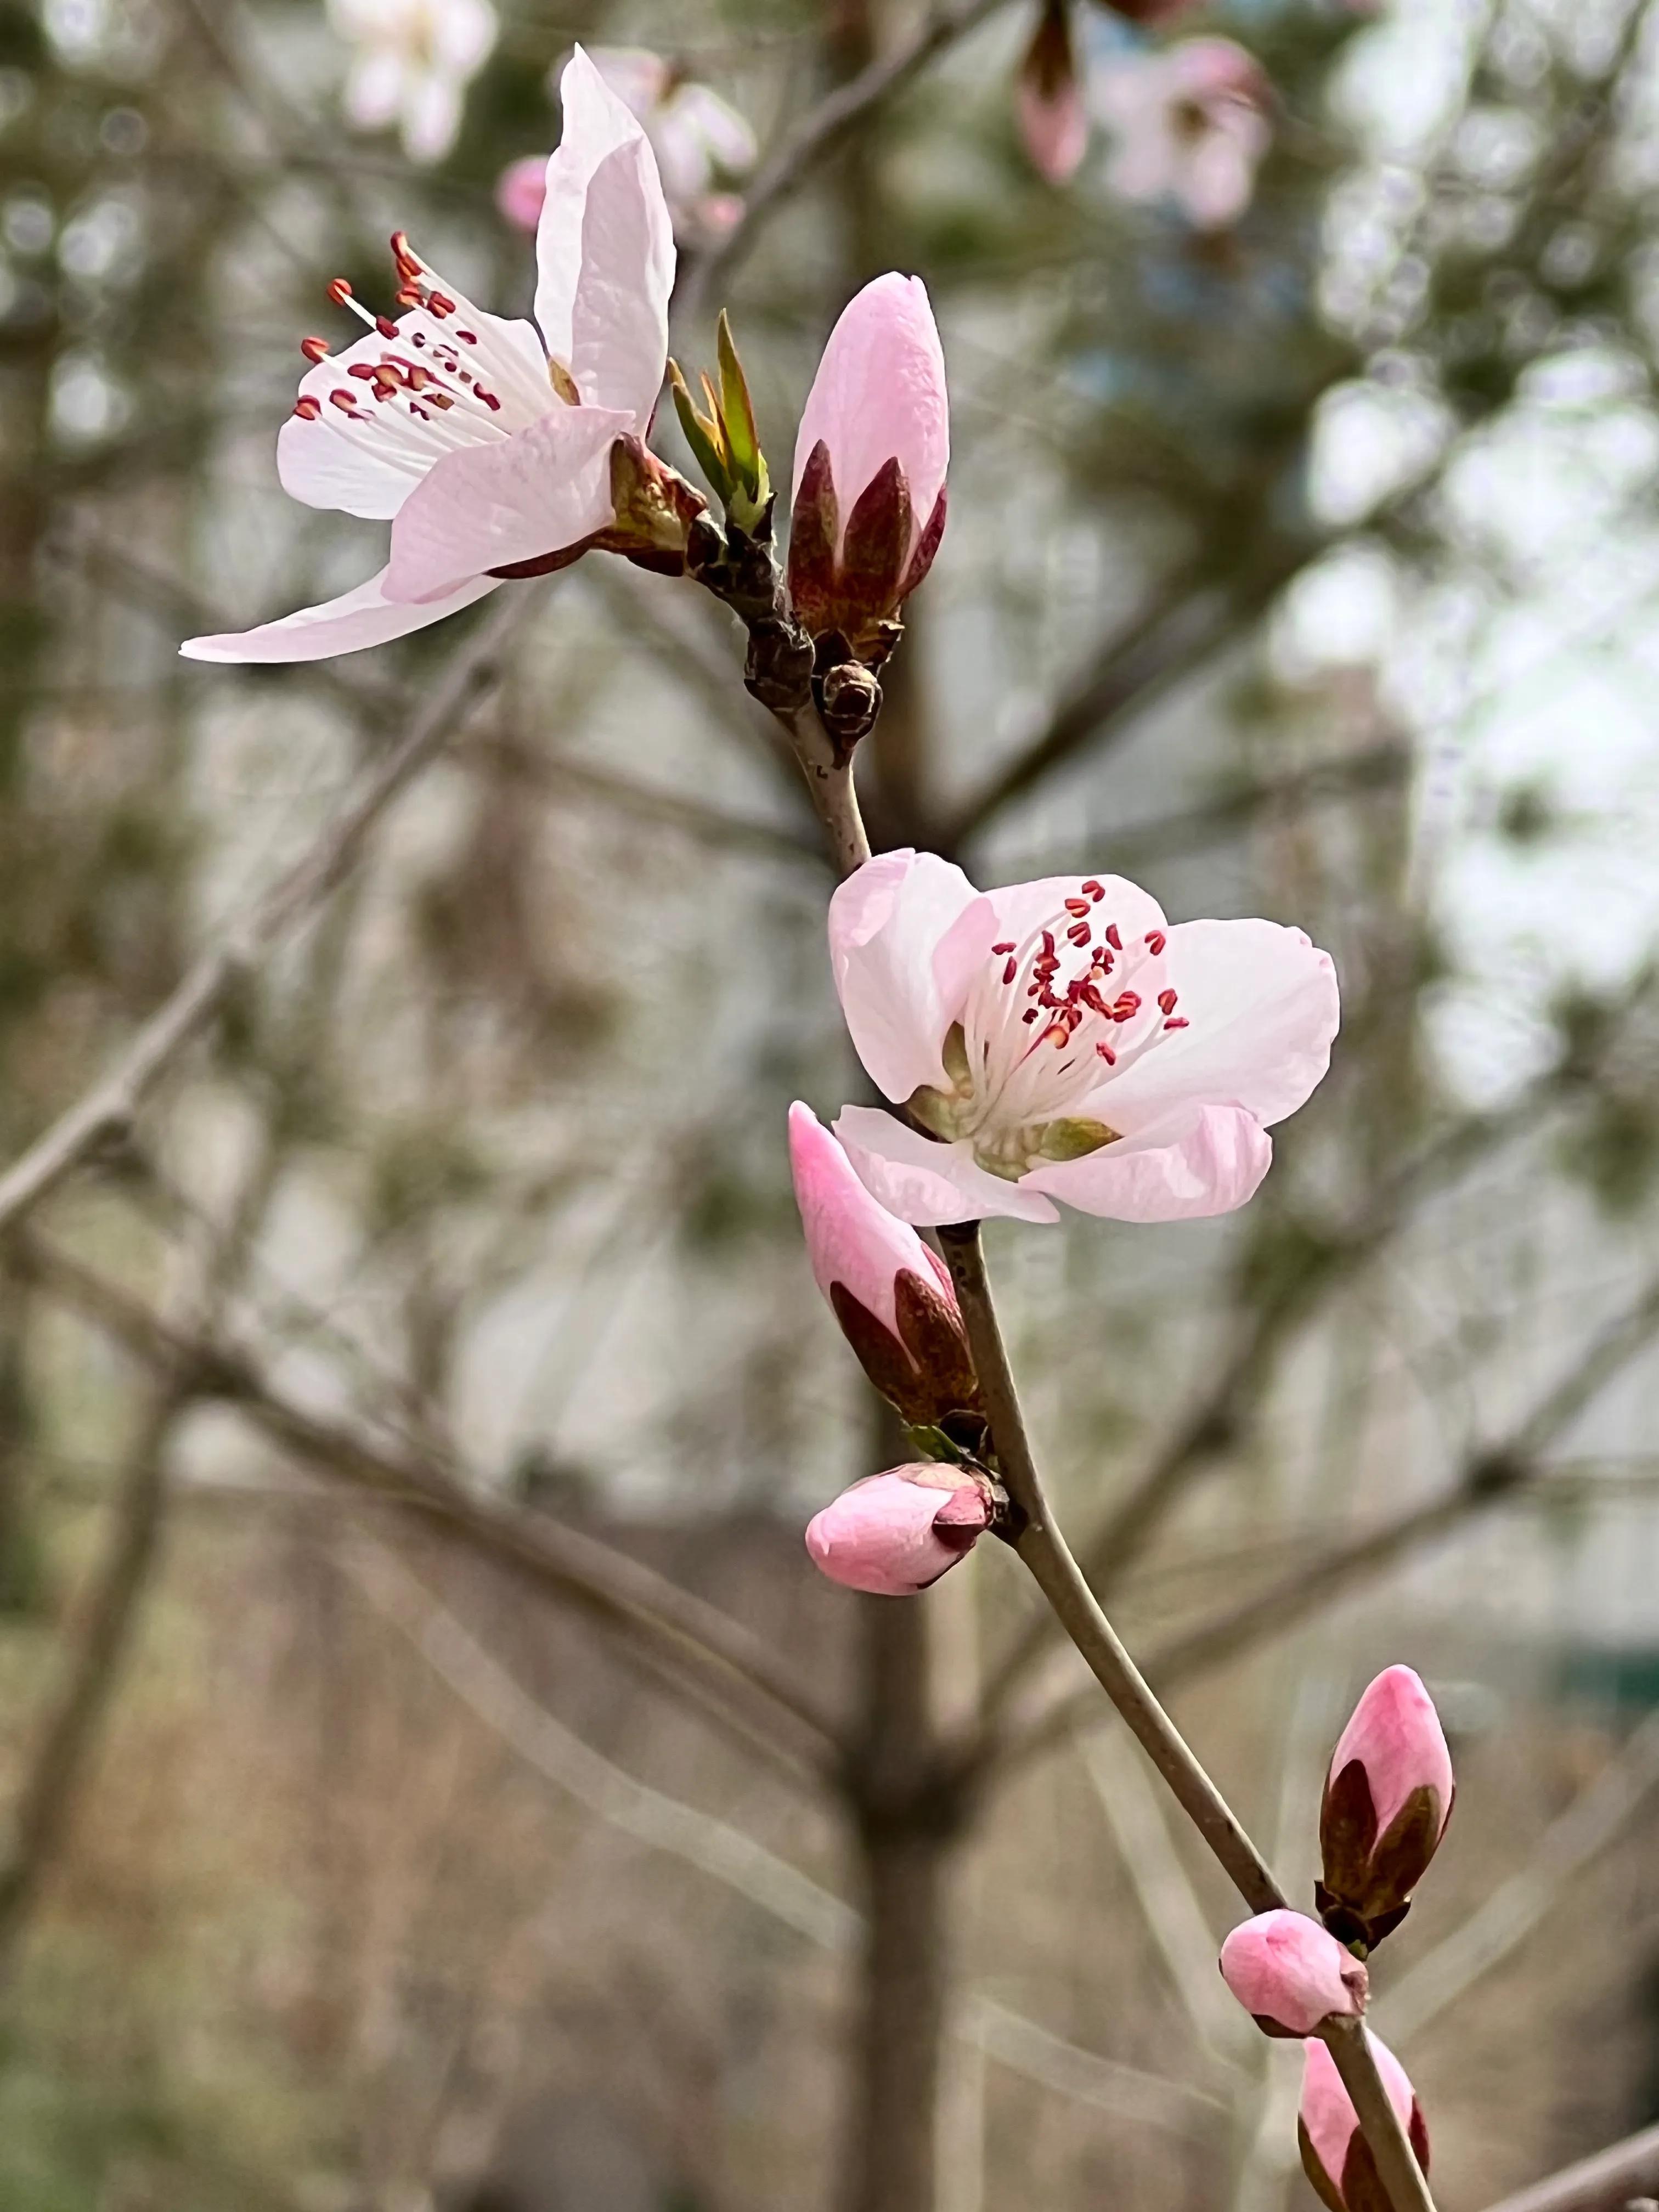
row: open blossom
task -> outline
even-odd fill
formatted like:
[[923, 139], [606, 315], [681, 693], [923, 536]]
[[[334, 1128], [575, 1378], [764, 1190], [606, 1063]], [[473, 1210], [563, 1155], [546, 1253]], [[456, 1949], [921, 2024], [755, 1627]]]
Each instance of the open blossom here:
[[805, 1104], [797, 1101], [789, 1113], [789, 1147], [794, 1186], [813, 1273], [871, 1380], [911, 1425], [934, 1425], [978, 1404], [977, 1383], [953, 1285], [944, 1264], [909, 1225], [886, 1212], [864, 1188], [841, 1146]]
[[343, 96], [347, 116], [356, 128], [370, 132], [398, 125], [408, 158], [422, 164], [440, 161], [450, 152], [459, 131], [465, 88], [489, 57], [498, 36], [498, 19], [489, 0], [327, 0], [331, 26], [356, 49]]
[[[1304, 2167], [1314, 2189], [1330, 2212], [1392, 2212], [1392, 2201], [1380, 2181], [1371, 2151], [1359, 2130], [1358, 2117], [1327, 2045], [1316, 2039], [1306, 2043], [1297, 2136]], [[1427, 2129], [1409, 2078], [1392, 2052], [1368, 2031], [1364, 2033], [1389, 2100], [1407, 2132], [1419, 2166], [1426, 2176], [1431, 2163]]]
[[1453, 1808], [1455, 1784], [1449, 1753], [1436, 1709], [1419, 1677], [1407, 1666], [1389, 1667], [1369, 1685], [1335, 1746], [1320, 1810], [1322, 1873], [1317, 1899], [1327, 1924], [1345, 1942], [1377, 1942], [1404, 1918], [1413, 1891], [1438, 1846]]
[[1079, 76], [1066, 0], [1044, 0], [1032, 40], [1023, 59], [1016, 87], [1016, 113], [1023, 143], [1036, 169], [1051, 183], [1060, 184], [1073, 177], [1087, 149], [1088, 119]]
[[980, 893], [957, 867], [933, 855], [901, 849], [869, 861], [839, 886], [830, 901], [830, 939], [834, 978], [854, 1045], [871, 1079], [909, 1121], [869, 1107], [847, 1106], [834, 1126], [862, 1181], [888, 1210], [920, 1226], [999, 1215], [1052, 1223], [1057, 1200], [1090, 1213], [1140, 1222], [1225, 1212], [1251, 1197], [1271, 1163], [1267, 1127], [1297, 1110], [1325, 1073], [1340, 1013], [1333, 963], [1298, 931], [1256, 920], [1170, 924], [1149, 894], [1118, 878], [1056, 878]]
[[838, 635], [856, 659], [879, 659], [892, 640], [884, 634], [904, 599], [926, 577], [944, 533], [950, 417], [943, 353], [925, 286], [920, 279], [890, 272], [864, 287], [847, 306], [830, 336], [802, 415], [794, 453], [788, 580], [795, 615], [814, 640]]
[[331, 300], [356, 312], [368, 332], [336, 356], [320, 338], [304, 342], [311, 367], [277, 441], [277, 471], [285, 490], [309, 505], [392, 522], [389, 562], [376, 576], [343, 597], [240, 634], [195, 639], [181, 648], [189, 657], [224, 662], [316, 659], [383, 642], [437, 621], [489, 593], [501, 579], [560, 567], [596, 541], [647, 559], [659, 538], [671, 559], [679, 487], [643, 449], [665, 363], [667, 305], [676, 258], [654, 158], [640, 126], [579, 50], [564, 73], [564, 138], [547, 166], [547, 197], [538, 232], [535, 322], [501, 319], [482, 312], [416, 255], [401, 233], [393, 238], [401, 313], [395, 321], [360, 307], [343, 278], [329, 288]]
[[1164, 51], [1124, 60], [1096, 72], [1090, 88], [1095, 106], [1116, 138], [1108, 182], [1117, 193], [1132, 202], [1172, 200], [1199, 230], [1223, 230], [1237, 222], [1250, 204], [1257, 170], [1271, 143], [1271, 86], [1261, 67], [1243, 48], [1225, 39], [1200, 37]]
[[895, 1468], [857, 1481], [811, 1521], [806, 1532], [806, 1547], [816, 1565], [831, 1579], [869, 1595], [913, 1595], [929, 1586], [966, 1555], [992, 1519], [991, 1493], [984, 1482], [950, 1466], [925, 1462]]
[[1368, 1970], [1312, 1918], [1290, 1910], [1278, 1910], [1257, 1916], [1231, 1932], [1222, 1946], [1219, 1967], [1229, 1989], [1267, 2033], [1282, 2037], [1306, 2037], [1331, 2016], [1356, 2020], [1364, 2013], [1368, 1993]]

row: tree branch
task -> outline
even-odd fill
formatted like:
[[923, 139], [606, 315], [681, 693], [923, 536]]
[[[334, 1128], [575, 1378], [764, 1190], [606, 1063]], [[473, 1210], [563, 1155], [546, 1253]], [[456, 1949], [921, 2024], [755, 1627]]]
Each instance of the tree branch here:
[[342, 1480], [419, 1513], [486, 1557], [512, 1565], [534, 1583], [623, 1636], [657, 1680], [763, 1753], [793, 1780], [831, 1785], [840, 1771], [839, 1727], [834, 1717], [757, 1636], [712, 1605], [601, 1540], [493, 1498], [435, 1462], [309, 1411], [280, 1393], [246, 1348], [174, 1329], [126, 1290], [32, 1232], [13, 1238], [10, 1264], [160, 1373], [238, 1408], [265, 1437], [331, 1479]]
[[1636, 2200], [1659, 2191], [1659, 2126], [1650, 2127], [1488, 2208], [1488, 2212], [1622, 2212]]
[[231, 993], [284, 938], [323, 903], [357, 860], [368, 835], [386, 808], [450, 737], [454, 726], [494, 678], [494, 664], [510, 636], [526, 622], [534, 601], [520, 599], [498, 609], [455, 656], [398, 742], [369, 769], [328, 821], [306, 854], [222, 931], [137, 1033], [112, 1069], [68, 1109], [0, 1176], [0, 1232], [15, 1224], [85, 1159], [127, 1134], [144, 1099], [179, 1054], [218, 1012]]

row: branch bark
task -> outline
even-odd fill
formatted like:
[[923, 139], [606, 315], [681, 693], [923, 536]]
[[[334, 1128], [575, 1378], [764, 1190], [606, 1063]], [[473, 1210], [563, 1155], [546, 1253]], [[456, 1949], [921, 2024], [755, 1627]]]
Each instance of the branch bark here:
[[1659, 2126], [1650, 2127], [1488, 2208], [1488, 2212], [1623, 2212], [1634, 2200], [1659, 2191]]

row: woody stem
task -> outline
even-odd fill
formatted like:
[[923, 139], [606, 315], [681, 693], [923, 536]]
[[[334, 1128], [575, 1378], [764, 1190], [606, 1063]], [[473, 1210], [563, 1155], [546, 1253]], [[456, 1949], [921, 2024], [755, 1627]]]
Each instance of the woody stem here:
[[838, 873], [844, 878], [871, 858], [871, 849], [860, 809], [854, 777], [853, 756], [839, 759], [835, 744], [811, 706], [786, 712], [774, 709], [803, 771], [814, 809], [824, 830], [830, 854]]
[[[1015, 1547], [1073, 1644], [1253, 1913], [1284, 1908], [1288, 1902], [1260, 1852], [1141, 1674], [1091, 1592], [1055, 1520], [1032, 1452], [989, 1285], [977, 1222], [943, 1227], [938, 1231], [956, 1286], [1003, 1480], [1024, 1520]], [[1395, 2212], [1436, 2212], [1427, 2184], [1385, 2088], [1366, 2038], [1355, 2023], [1332, 2021], [1321, 2030], [1351, 2099]]]

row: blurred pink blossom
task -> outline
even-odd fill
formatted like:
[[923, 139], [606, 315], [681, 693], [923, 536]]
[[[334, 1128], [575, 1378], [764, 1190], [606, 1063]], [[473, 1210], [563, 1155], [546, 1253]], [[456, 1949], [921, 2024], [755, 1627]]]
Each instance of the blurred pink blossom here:
[[1108, 174], [1112, 189], [1132, 202], [1172, 200], [1197, 229], [1227, 229], [1245, 213], [1253, 194], [1257, 170], [1271, 143], [1271, 85], [1261, 65], [1243, 48], [1224, 38], [1199, 38], [1097, 70], [1091, 78], [1091, 100], [1117, 141]]
[[741, 216], [742, 201], [720, 181], [742, 179], [753, 167], [759, 154], [755, 132], [744, 114], [710, 87], [689, 78], [662, 57], [647, 49], [594, 47], [590, 55], [600, 75], [641, 124], [653, 146], [678, 235], [705, 243], [726, 234]]
[[806, 1529], [806, 1547], [815, 1564], [829, 1578], [867, 1594], [896, 1596], [916, 1595], [959, 1562], [989, 1523], [992, 1505], [985, 1487], [955, 1468], [917, 1462], [857, 1481], [813, 1518]]
[[515, 161], [501, 172], [496, 184], [495, 197], [498, 210], [513, 227], [533, 234], [538, 228], [546, 195], [547, 156], [535, 154]]
[[1271, 2031], [1287, 2036], [1308, 2036], [1330, 2016], [1358, 2019], [1365, 2010], [1368, 1993], [1368, 1970], [1312, 1918], [1287, 1909], [1261, 1914], [1231, 1931], [1220, 1949], [1220, 1968], [1226, 1984], [1244, 2008]]
[[1339, 1018], [1337, 981], [1331, 961], [1299, 931], [1255, 920], [1169, 924], [1152, 896], [1121, 878], [1058, 878], [979, 893], [958, 867], [934, 855], [900, 849], [867, 862], [836, 889], [830, 903], [830, 940], [834, 977], [855, 1048], [877, 1086], [908, 1119], [864, 1106], [845, 1107], [835, 1127], [863, 1182], [888, 1210], [919, 1225], [1000, 1215], [1053, 1223], [1058, 1200], [1089, 1213], [1135, 1221], [1173, 1220], [1229, 1212], [1251, 1197], [1272, 1160], [1267, 1127], [1297, 1110], [1325, 1074]]
[[1045, 0], [1031, 43], [1024, 58], [1016, 86], [1016, 113], [1022, 139], [1034, 167], [1052, 184], [1063, 184], [1075, 173], [1087, 149], [1088, 120], [1070, 27], [1066, 0]]
[[[1323, 2042], [1311, 2038], [1305, 2045], [1304, 2069], [1298, 2122], [1298, 2136], [1304, 2166], [1313, 2186], [1328, 2205], [1345, 2207], [1346, 2212], [1364, 2212], [1389, 2201], [1377, 2179], [1370, 2149], [1358, 2132], [1358, 2119], [1330, 2052]], [[1427, 2129], [1408, 2076], [1391, 2051], [1369, 2030], [1364, 2030], [1392, 2106], [1406, 2130], [1419, 2163], [1426, 2175], [1431, 2162]]]
[[327, 0], [332, 30], [355, 49], [343, 96], [347, 116], [356, 129], [373, 132], [397, 125], [409, 160], [423, 165], [440, 161], [450, 152], [459, 131], [465, 88], [487, 60], [499, 36], [498, 19], [489, 0]]
[[394, 241], [403, 313], [395, 323], [358, 306], [343, 279], [330, 289], [336, 304], [354, 307], [369, 332], [337, 356], [312, 339], [295, 412], [277, 438], [278, 473], [286, 490], [307, 504], [392, 522], [390, 562], [374, 579], [340, 598], [242, 634], [196, 638], [180, 648], [190, 658], [222, 661], [308, 661], [380, 643], [435, 622], [488, 593], [503, 576], [557, 564], [614, 522], [611, 449], [647, 430], [664, 373], [675, 246], [653, 157], [641, 129], [580, 49], [564, 72], [564, 137], [547, 167], [547, 195], [538, 234], [535, 322], [499, 319], [481, 311], [419, 258], [399, 233]]

